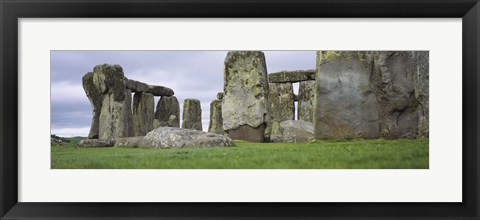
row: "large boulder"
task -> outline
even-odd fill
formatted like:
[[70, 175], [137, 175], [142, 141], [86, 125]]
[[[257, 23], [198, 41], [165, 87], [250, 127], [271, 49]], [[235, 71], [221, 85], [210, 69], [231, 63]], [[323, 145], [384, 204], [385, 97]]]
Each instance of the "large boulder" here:
[[154, 110], [154, 96], [149, 93], [138, 92], [134, 94], [133, 101], [133, 130], [134, 136], [142, 136], [146, 135], [149, 131], [153, 130]]
[[208, 132], [212, 133], [223, 134], [225, 133], [223, 129], [222, 110], [222, 101], [217, 99], [211, 102], [210, 107], [210, 120], [209, 125]]
[[[373, 52], [374, 56], [373, 78], [374, 90], [377, 97], [379, 113], [378, 118], [380, 122], [381, 137], [390, 138], [415, 137], [417, 136], [419, 117], [419, 105], [416, 98], [415, 87], [415, 80], [417, 73], [416, 56], [414, 51], [381, 51], [377, 52]], [[420, 86], [420, 90], [426, 86], [428, 90], [428, 84]], [[423, 92], [419, 91], [418, 95], [422, 97]], [[420, 80], [419, 84], [422, 84]]]
[[316, 79], [316, 92], [314, 118], [315, 138], [322, 139], [376, 138], [379, 137], [379, 131], [378, 104], [374, 88], [375, 84], [370, 81], [373, 67], [373, 59], [372, 52], [354, 51], [322, 51], [317, 54], [319, 62]]
[[155, 96], [170, 96], [174, 95], [174, 91], [171, 89], [167, 87], [154, 85], [149, 85], [149, 88], [148, 93], [150, 93], [154, 95]]
[[282, 121], [280, 124], [280, 135], [272, 141], [279, 142], [307, 142], [314, 139], [314, 130], [313, 123], [304, 121], [296, 120], [285, 120], [287, 121]]
[[294, 96], [292, 83], [269, 83], [269, 97], [270, 107], [271, 123], [269, 124], [270, 136], [272, 138], [277, 135], [280, 135], [280, 122], [287, 120], [293, 120], [295, 116]]
[[117, 138], [116, 137], [114, 146], [123, 147], [140, 147], [141, 145], [141, 141], [142, 141], [144, 137], [142, 136], [138, 136], [140, 137], [129, 137]]
[[315, 81], [309, 80], [311, 81], [301, 81], [299, 84], [298, 105], [298, 120], [306, 121], [314, 123], [313, 122], [314, 101], [315, 93]]
[[209, 133], [201, 131], [196, 130], [179, 128], [169, 127], [160, 127], [148, 133], [143, 139], [140, 144], [142, 147], [153, 148], [189, 148], [212, 147], [223, 147], [232, 146], [233, 144], [232, 140], [228, 137], [224, 135], [218, 134]]
[[269, 132], [266, 127], [270, 120], [268, 96], [269, 92], [265, 57], [262, 51], [232, 51], [227, 54], [224, 64], [224, 96], [222, 100], [222, 108], [223, 128], [231, 138], [250, 141], [263, 142], [269, 138]]
[[93, 72], [89, 72], [83, 76], [82, 79], [83, 88], [92, 106], [92, 115], [93, 115], [92, 119], [91, 126], [88, 136], [89, 139], [97, 139], [99, 136], [99, 117], [101, 112], [103, 99], [103, 95], [93, 82]]
[[[159, 125], [163, 125], [173, 127], [180, 127], [180, 108], [179, 103], [176, 97], [174, 96], [162, 96], [159, 100], [156, 107], [155, 118], [159, 120]], [[170, 122], [168, 121], [172, 118]], [[171, 117], [174, 116], [175, 118]]]
[[189, 129], [200, 130], [201, 132], [202, 128], [201, 106], [201, 105], [199, 100], [197, 99], [185, 99], [184, 102], [182, 120], [182, 128]]

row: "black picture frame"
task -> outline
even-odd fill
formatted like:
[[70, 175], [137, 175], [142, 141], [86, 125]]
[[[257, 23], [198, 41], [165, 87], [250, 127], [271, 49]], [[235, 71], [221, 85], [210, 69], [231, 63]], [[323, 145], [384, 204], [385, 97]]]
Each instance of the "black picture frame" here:
[[[479, 107], [479, 99], [480, 6], [477, 0], [286, 0], [195, 0], [145, 0], [141, 1], [129, 0], [110, 1], [78, 0], [0, 0], [0, 24], [1, 29], [0, 50], [1, 54], [0, 95], [0, 219], [118, 219], [189, 219], [193, 218], [216, 219], [372, 219], [479, 219], [479, 147], [478, 143]], [[30, 203], [18, 202], [18, 76], [18, 18], [91, 18], [150, 17], [210, 17], [215, 18], [238, 17], [284, 17], [288, 18], [299, 17], [346, 17], [395, 18], [399, 17], [412, 18], [462, 18], [463, 91], [463, 174], [463, 202], [459, 203]]]

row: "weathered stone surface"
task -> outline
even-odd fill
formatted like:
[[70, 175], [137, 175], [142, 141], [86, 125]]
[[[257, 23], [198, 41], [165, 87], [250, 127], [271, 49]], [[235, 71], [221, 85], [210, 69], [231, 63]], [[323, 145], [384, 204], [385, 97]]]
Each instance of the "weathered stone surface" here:
[[224, 96], [224, 93], [223, 92], [219, 92], [218, 94], [217, 92], [217, 99], [222, 100]]
[[[236, 130], [247, 125], [256, 132], [263, 132], [264, 137], [262, 141], [269, 138], [269, 131], [264, 128], [270, 121], [268, 94], [268, 85], [267, 72], [264, 54], [260, 51], [234, 51], [227, 54], [224, 64], [224, 96], [222, 100], [222, 110], [223, 126], [224, 130], [228, 131], [232, 130], [232, 132], [228, 132], [229, 136], [237, 133]], [[252, 139], [243, 139], [250, 141], [258, 141], [257, 135]], [[248, 135], [241, 135], [234, 138], [251, 137]]]
[[149, 85], [145, 83], [134, 80], [129, 79], [125, 78], [125, 80], [126, 88], [131, 90], [131, 91], [136, 93], [137, 92], [148, 92], [149, 90]]
[[201, 132], [202, 128], [201, 107], [200, 101], [197, 99], [186, 99], [185, 98], [183, 107], [182, 124], [182, 128], [189, 129], [200, 130]]
[[213, 133], [221, 134], [225, 134], [225, 131], [223, 130], [222, 109], [222, 101], [217, 99], [218, 100], [213, 100], [210, 105], [210, 120], [209, 125], [208, 132]]
[[379, 115], [381, 136], [387, 138], [416, 137], [418, 128], [419, 117], [418, 110], [419, 106], [415, 96], [415, 78], [417, 74], [416, 57], [414, 51], [380, 51], [374, 53], [374, 68], [373, 81], [375, 84], [375, 91], [379, 104]]
[[103, 95], [108, 93], [114, 95], [112, 97], [113, 101], [123, 101], [125, 98], [125, 87], [126, 89], [123, 70], [121, 66], [115, 65], [104, 64], [102, 65], [98, 65], [94, 67], [93, 74], [93, 80], [94, 84], [99, 90]]
[[280, 123], [280, 132], [279, 136], [277, 136], [271, 141], [278, 142], [307, 142], [314, 139], [314, 131], [313, 124], [310, 122], [303, 121], [299, 120], [287, 120]]
[[103, 98], [103, 94], [100, 92], [99, 88], [96, 87], [93, 82], [93, 73], [89, 72], [82, 77], [82, 80], [83, 88], [92, 106], [92, 115], [93, 115], [92, 119], [91, 126], [88, 136], [89, 139], [97, 139], [99, 136], [99, 118], [102, 107]]
[[414, 78], [415, 84], [415, 97], [419, 103], [419, 118], [420, 116], [418, 127], [418, 137], [429, 137], [429, 51], [416, 51], [417, 68], [416, 75]]
[[233, 139], [236, 140], [246, 140], [252, 142], [265, 142], [267, 141], [264, 135], [266, 129], [266, 125], [265, 124], [261, 124], [261, 125], [255, 128], [250, 126], [251, 125], [243, 125], [235, 129], [234, 129], [227, 131], [228, 136]]
[[111, 93], [106, 94], [103, 99], [101, 112], [99, 118], [99, 139], [105, 140], [109, 140], [120, 137], [127, 137], [132, 136], [133, 131], [132, 126], [131, 98], [131, 91], [124, 89], [124, 100], [120, 101], [114, 101], [115, 94]]
[[315, 80], [315, 70], [295, 70], [293, 71], [283, 71], [275, 73], [272, 73], [268, 75], [268, 79], [270, 83], [280, 83], [291, 82], [291, 83], [309, 80]]
[[141, 136], [138, 136], [140, 137], [131, 137], [117, 138], [116, 137], [114, 146], [125, 147], [139, 147], [141, 146], [140, 143], [143, 139], [145, 137]]
[[150, 93], [154, 95], [155, 96], [170, 96], [174, 95], [174, 91], [171, 89], [167, 87], [162, 86], [150, 85], [149, 84], [149, 88], [148, 93]]
[[151, 93], [147, 93], [138, 92], [134, 94], [133, 101], [133, 130], [134, 136], [142, 136], [146, 135], [149, 131], [153, 130], [154, 108], [154, 97]]
[[315, 91], [315, 81], [303, 81], [299, 83], [298, 105], [298, 117], [297, 115], [298, 120], [299, 120], [310, 122], [314, 123], [313, 122], [314, 101]]
[[167, 123], [163, 122], [159, 121], [161, 120], [155, 119], [153, 121], [153, 129], [155, 129], [159, 127], [163, 127], [168, 125]]
[[168, 119], [167, 125], [170, 127], [179, 127], [179, 118], [176, 118], [178, 117], [174, 115], [170, 115], [170, 117]]
[[108, 140], [94, 139], [84, 139], [79, 142], [78, 146], [83, 147], [113, 147], [115, 143], [116, 142], [112, 139]]
[[373, 85], [370, 81], [373, 60], [371, 52], [347, 51], [322, 51], [318, 53], [319, 57], [319, 61], [318, 72], [316, 78], [316, 91], [314, 119], [315, 138], [324, 139], [374, 138], [379, 137], [379, 131], [378, 104], [375, 95]]
[[[180, 127], [180, 110], [179, 103], [176, 97], [174, 96], [162, 96], [158, 102], [156, 107], [155, 118], [162, 122], [161, 124], [167, 126], [176, 127]], [[175, 118], [170, 121], [169, 120], [171, 116], [175, 116]]]
[[154, 148], [189, 148], [212, 147], [223, 147], [232, 146], [233, 144], [232, 140], [228, 137], [224, 135], [218, 134], [209, 133], [201, 131], [196, 130], [179, 128], [169, 127], [160, 127], [150, 132], [145, 136], [141, 142], [141, 147]]
[[270, 136], [280, 135], [280, 122], [287, 120], [293, 120], [295, 116], [294, 96], [292, 83], [269, 83], [269, 97], [270, 107], [271, 123], [268, 125], [270, 130]]

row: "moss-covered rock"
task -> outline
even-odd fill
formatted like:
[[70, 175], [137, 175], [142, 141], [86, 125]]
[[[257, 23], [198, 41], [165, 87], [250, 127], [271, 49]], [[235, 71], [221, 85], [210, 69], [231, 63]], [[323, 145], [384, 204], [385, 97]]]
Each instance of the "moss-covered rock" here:
[[221, 134], [225, 134], [225, 132], [223, 129], [222, 110], [222, 101], [217, 99], [218, 100], [213, 100], [210, 105], [210, 120], [209, 125], [208, 132], [213, 133]]
[[101, 112], [99, 118], [99, 139], [107, 140], [111, 140], [120, 137], [127, 137], [132, 136], [133, 131], [132, 126], [131, 98], [131, 90], [124, 90], [124, 97], [127, 97], [122, 101], [114, 101], [114, 94], [106, 94], [103, 99], [102, 107]]
[[133, 101], [133, 130], [134, 136], [144, 136], [153, 129], [154, 111], [154, 96], [149, 93], [138, 92], [134, 94]]
[[94, 85], [98, 88], [101, 93], [106, 94], [106, 93], [113, 94], [113, 101], [123, 101], [125, 98], [125, 92], [126, 87], [125, 83], [123, 70], [121, 66], [117, 65], [101, 64], [103, 65], [98, 65], [94, 67], [93, 74], [93, 79]]
[[315, 81], [311, 80], [309, 81], [303, 81], [299, 83], [298, 105], [298, 120], [306, 121], [309, 122], [313, 123], [314, 100], [315, 92]]
[[[161, 124], [167, 126], [176, 127], [180, 127], [180, 110], [179, 103], [176, 97], [174, 96], [162, 96], [159, 100], [157, 104], [155, 114], [155, 118], [158, 119]], [[176, 116], [171, 121], [169, 120], [171, 116]]]
[[93, 115], [92, 119], [91, 126], [88, 136], [89, 139], [97, 139], [99, 136], [99, 118], [102, 107], [103, 97], [103, 95], [98, 88], [94, 85], [93, 80], [93, 74], [94, 73], [90, 72], [85, 74], [82, 78], [82, 80], [83, 88], [92, 106], [92, 115]]
[[200, 130], [201, 132], [202, 128], [201, 107], [200, 101], [197, 99], [185, 99], [184, 102], [183, 109], [182, 128], [189, 129]]
[[[268, 96], [269, 91], [268, 86], [267, 71], [264, 53], [260, 51], [230, 51], [226, 56], [224, 64], [224, 96], [222, 100], [222, 108], [223, 128], [227, 131], [237, 129], [241, 126], [247, 125], [253, 128], [257, 128], [264, 124], [268, 124], [270, 120]], [[256, 129], [255, 131], [264, 138], [269, 138], [269, 132], [264, 129]], [[254, 138], [256, 141], [260, 138]]]
[[289, 82], [291, 83], [310, 80], [314, 80], [315, 78], [315, 70], [296, 70], [292, 71], [283, 71], [269, 74], [268, 77], [270, 83], [285, 83]]
[[280, 122], [287, 120], [293, 120], [295, 116], [294, 96], [292, 83], [269, 83], [269, 94], [270, 110], [271, 120], [269, 126], [270, 133], [270, 137], [272, 140], [276, 137], [280, 135]]

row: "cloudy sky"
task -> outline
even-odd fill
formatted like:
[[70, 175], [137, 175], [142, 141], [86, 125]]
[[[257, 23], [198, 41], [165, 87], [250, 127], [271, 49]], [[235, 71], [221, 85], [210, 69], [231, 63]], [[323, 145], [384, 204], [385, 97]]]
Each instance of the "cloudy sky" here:
[[[181, 115], [183, 110], [183, 99], [194, 98], [201, 100], [203, 130], [208, 131], [210, 101], [216, 98], [217, 93], [223, 91], [223, 69], [224, 61], [227, 51], [51, 51], [51, 133], [61, 136], [88, 136], [92, 115], [92, 108], [82, 86], [82, 76], [93, 69], [95, 65], [104, 63], [121, 65], [127, 78], [144, 82], [153, 85], [162, 85], [173, 89], [180, 103]], [[267, 63], [267, 70], [270, 73], [284, 70], [315, 69], [315, 51], [264, 51]], [[155, 103], [158, 102], [159, 97], [155, 97]], [[297, 95], [299, 86], [295, 86], [296, 90]]]

